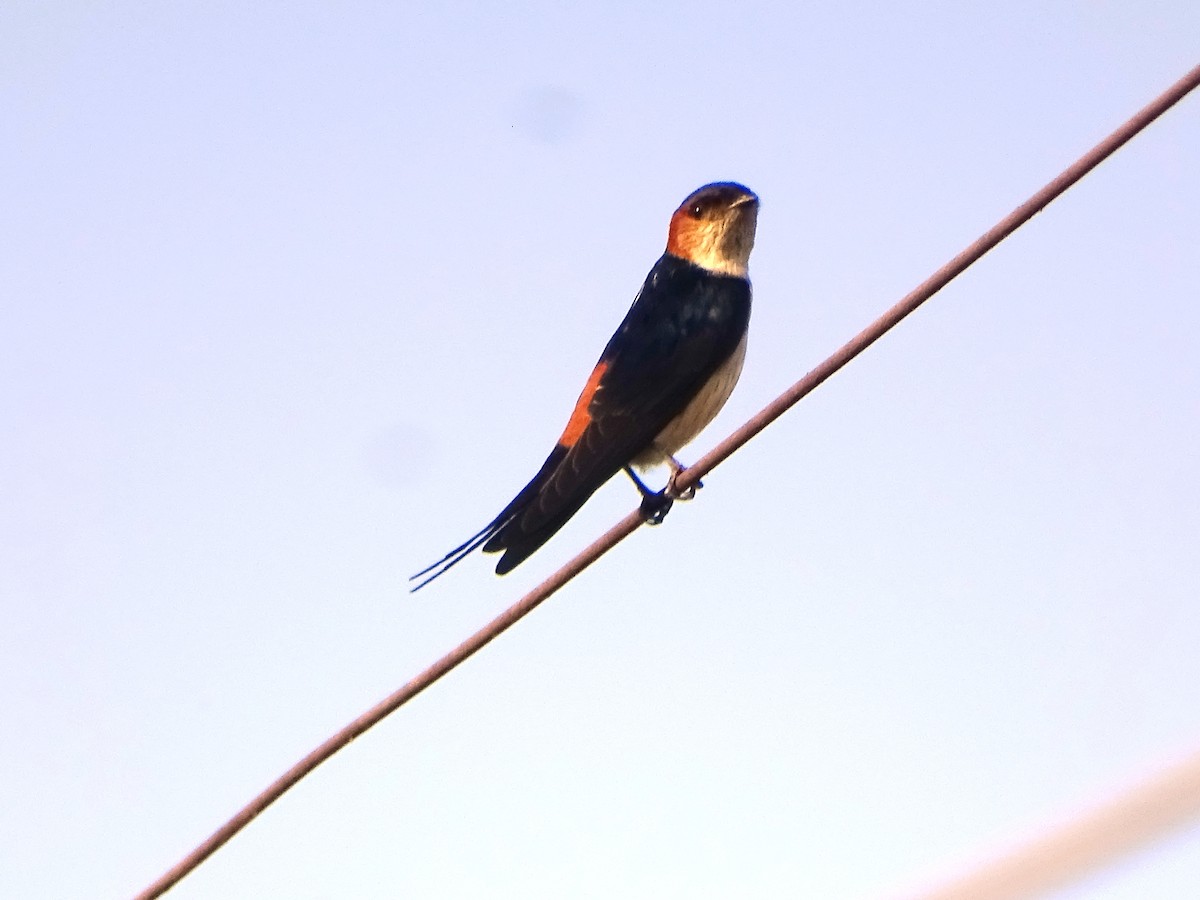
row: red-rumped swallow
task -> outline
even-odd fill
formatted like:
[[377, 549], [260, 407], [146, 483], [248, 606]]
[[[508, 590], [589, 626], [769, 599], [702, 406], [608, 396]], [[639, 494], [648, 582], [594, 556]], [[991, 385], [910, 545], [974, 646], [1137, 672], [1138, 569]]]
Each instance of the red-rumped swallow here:
[[[600, 356], [557, 443], [535, 477], [484, 529], [409, 580], [423, 579], [411, 590], [419, 589], [481, 546], [485, 553], [503, 553], [496, 567], [497, 575], [509, 572], [552, 537], [607, 480], [624, 468], [643, 496], [641, 511], [648, 522], [658, 524], [677, 497], [674, 481], [683, 467], [673, 456], [714, 418], [731, 394], [743, 366], [751, 304], [748, 261], [754, 243], [759, 200], [751, 190], [735, 182], [707, 184], [688, 196], [671, 217], [666, 251], [651, 269], [630, 310]], [[674, 471], [664, 490], [653, 493], [633, 471], [665, 464]]]

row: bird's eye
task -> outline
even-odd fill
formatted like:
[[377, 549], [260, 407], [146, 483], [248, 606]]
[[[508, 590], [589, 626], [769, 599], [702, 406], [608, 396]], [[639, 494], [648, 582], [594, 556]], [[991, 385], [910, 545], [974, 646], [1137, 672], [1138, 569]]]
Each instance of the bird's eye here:
[[694, 218], [701, 218], [703, 211], [703, 206], [699, 203], [695, 203], [690, 207], [689, 212], [690, 216]]

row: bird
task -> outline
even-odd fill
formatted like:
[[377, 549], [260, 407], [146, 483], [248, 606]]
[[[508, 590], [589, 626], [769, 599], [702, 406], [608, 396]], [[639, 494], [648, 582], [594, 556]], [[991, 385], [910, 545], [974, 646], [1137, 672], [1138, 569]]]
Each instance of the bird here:
[[[477, 549], [502, 554], [494, 570], [500, 576], [512, 570], [548, 541], [606, 481], [624, 469], [642, 495], [641, 513], [647, 524], [660, 524], [675, 499], [690, 499], [696, 487], [678, 493], [674, 482], [684, 467], [674, 456], [708, 425], [727, 401], [742, 371], [752, 302], [748, 265], [756, 234], [759, 197], [737, 182], [714, 182], [696, 189], [671, 215], [665, 252], [653, 265], [626, 316], [601, 353], [558, 440], [536, 475], [488, 525], [440, 559], [409, 578], [419, 590]], [[655, 493], [636, 473], [664, 465], [673, 471], [665, 488]]]

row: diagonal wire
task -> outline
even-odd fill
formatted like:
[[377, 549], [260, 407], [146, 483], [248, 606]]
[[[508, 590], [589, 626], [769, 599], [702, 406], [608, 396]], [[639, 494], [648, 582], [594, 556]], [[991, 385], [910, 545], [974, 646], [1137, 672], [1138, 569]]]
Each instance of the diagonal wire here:
[[1200, 749], [1189, 756], [1121, 792], [1009, 852], [936, 889], [911, 896], [910, 900], [1028, 900], [1044, 896], [1098, 869], [1193, 821], [1200, 812]]
[[[1200, 84], [1199, 64], [1031, 197], [799, 381], [675, 479], [676, 490], [685, 491], [961, 273]], [[641, 514], [634, 510], [529, 593], [438, 661], [315, 748], [164, 874], [136, 896], [135, 900], [150, 900], [166, 892], [316, 767], [516, 623], [641, 525]]]

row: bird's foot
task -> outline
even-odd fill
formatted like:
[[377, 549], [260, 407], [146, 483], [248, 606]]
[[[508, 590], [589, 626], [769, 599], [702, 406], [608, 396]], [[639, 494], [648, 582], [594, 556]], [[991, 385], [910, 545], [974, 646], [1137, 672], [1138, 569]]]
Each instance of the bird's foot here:
[[648, 492], [644, 494], [640, 507], [640, 512], [645, 524], [654, 526], [662, 523], [673, 504], [674, 498], [668, 495], [667, 489], [654, 493]]
[[677, 488], [677, 480], [683, 471], [687, 471], [682, 467], [675, 470], [669, 480], [664, 492], [671, 498], [686, 502], [694, 499], [697, 490], [703, 488], [703, 481], [698, 481], [684, 489]]

